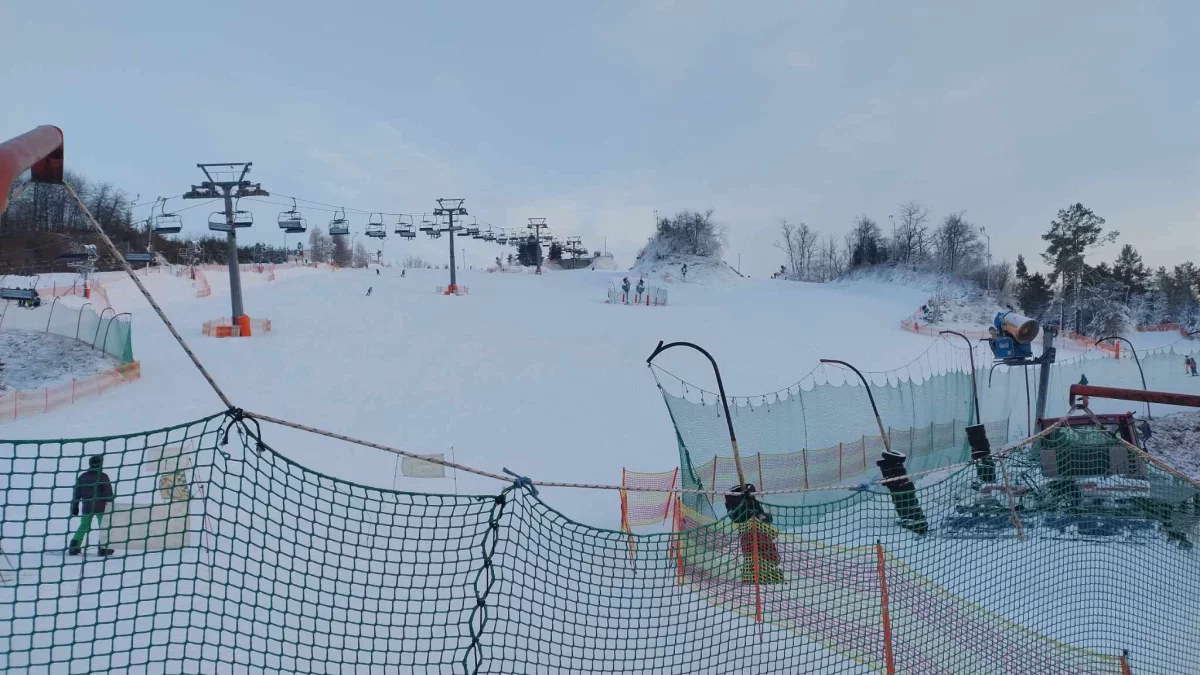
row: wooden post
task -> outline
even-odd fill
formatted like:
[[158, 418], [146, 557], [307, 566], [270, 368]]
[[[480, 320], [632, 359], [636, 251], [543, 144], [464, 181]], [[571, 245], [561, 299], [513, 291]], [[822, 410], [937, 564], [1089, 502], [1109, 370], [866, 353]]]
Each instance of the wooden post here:
[[895, 675], [895, 666], [892, 641], [892, 634], [889, 607], [889, 598], [886, 575], [884, 550], [881, 543], [877, 541], [875, 546], [881, 594], [881, 607], [884, 642], [884, 652], [886, 671], [888, 675]]

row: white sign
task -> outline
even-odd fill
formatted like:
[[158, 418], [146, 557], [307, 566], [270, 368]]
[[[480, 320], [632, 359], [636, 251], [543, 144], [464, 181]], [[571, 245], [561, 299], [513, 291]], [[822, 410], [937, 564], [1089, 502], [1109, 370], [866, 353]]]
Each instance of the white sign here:
[[[407, 477], [422, 478], [442, 478], [446, 477], [445, 468], [443, 465], [430, 462], [405, 456], [402, 458], [401, 467], [402, 474]], [[445, 458], [443, 453], [434, 453], [421, 456], [430, 459], [444, 461]]]

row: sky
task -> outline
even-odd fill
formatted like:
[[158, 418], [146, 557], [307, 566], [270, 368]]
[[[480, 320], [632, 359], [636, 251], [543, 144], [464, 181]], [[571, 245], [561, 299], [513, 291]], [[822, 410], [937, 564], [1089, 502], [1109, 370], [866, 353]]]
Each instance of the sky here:
[[[776, 244], [781, 218], [840, 236], [864, 213], [890, 234], [889, 216], [908, 199], [928, 204], [936, 221], [955, 210], [989, 232], [993, 258], [1034, 260], [1056, 211], [1078, 201], [1095, 210], [1154, 266], [1200, 259], [1200, 87], [1200, 4], [1189, 2], [931, 3], [687, 2], [278, 2], [132, 3], [2, 3], [0, 138], [11, 137], [40, 124], [58, 124], [65, 132], [67, 167], [147, 199], [178, 195], [202, 179], [196, 162], [253, 161], [253, 178], [281, 205], [285, 195], [348, 207], [353, 229], [362, 231], [368, 211], [432, 211], [437, 197], [464, 197], [471, 216], [497, 227], [523, 227], [529, 217], [545, 217], [557, 235], [579, 235], [590, 249], [606, 248], [627, 266], [652, 231], [656, 213], [712, 209], [729, 233], [725, 259], [752, 276], [767, 275], [785, 260]], [[239, 238], [283, 243], [275, 218], [282, 206], [242, 203], [256, 213], [256, 225]], [[444, 261], [447, 240], [403, 242], [393, 236], [385, 245], [386, 259], [411, 253]], [[463, 244], [470, 265], [485, 265], [502, 249], [471, 240]], [[184, 211], [186, 233], [203, 234], [209, 206]], [[328, 223], [331, 213], [308, 208], [309, 225]], [[197, 203], [171, 200], [171, 210]], [[1116, 255], [1111, 246], [1093, 260]]]

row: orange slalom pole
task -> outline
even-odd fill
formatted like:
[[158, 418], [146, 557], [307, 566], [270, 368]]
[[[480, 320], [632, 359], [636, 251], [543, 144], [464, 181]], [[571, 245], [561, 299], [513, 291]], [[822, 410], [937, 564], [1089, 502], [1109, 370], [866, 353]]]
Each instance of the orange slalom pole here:
[[892, 642], [892, 634], [889, 607], [889, 598], [886, 578], [884, 550], [881, 543], [877, 541], [875, 548], [876, 552], [881, 594], [881, 607], [884, 636], [884, 647], [886, 671], [888, 675], [895, 675], [895, 666]]

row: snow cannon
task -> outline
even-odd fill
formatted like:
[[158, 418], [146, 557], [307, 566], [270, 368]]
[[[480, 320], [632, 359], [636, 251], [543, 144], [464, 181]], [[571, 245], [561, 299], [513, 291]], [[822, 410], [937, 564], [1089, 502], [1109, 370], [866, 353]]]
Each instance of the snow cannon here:
[[1039, 335], [1040, 327], [1037, 321], [1023, 315], [1011, 311], [997, 313], [989, 330], [990, 335], [989, 344], [995, 358], [1000, 360], [1032, 358], [1032, 350], [1031, 343]]

